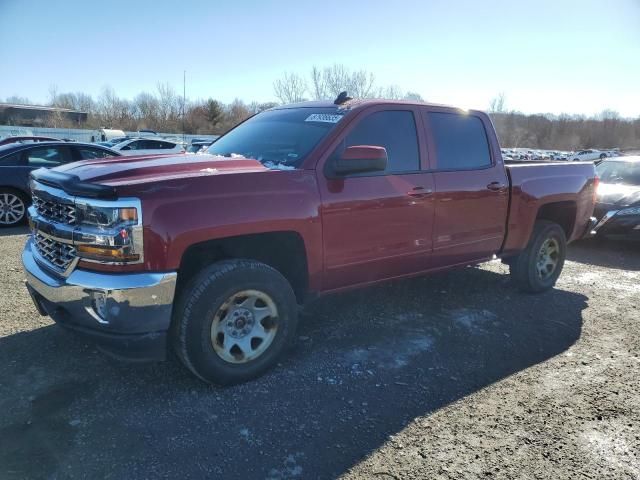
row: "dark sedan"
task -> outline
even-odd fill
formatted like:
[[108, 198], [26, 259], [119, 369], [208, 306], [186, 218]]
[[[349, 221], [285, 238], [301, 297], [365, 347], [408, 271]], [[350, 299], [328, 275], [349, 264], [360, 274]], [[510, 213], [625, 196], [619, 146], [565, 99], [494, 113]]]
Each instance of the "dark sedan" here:
[[601, 162], [596, 168], [600, 181], [598, 188], [598, 196], [594, 214], [598, 221], [595, 229], [598, 236], [640, 239], [640, 156], [621, 157], [609, 158]]
[[25, 220], [27, 207], [30, 203], [30, 199], [28, 185], [30, 172], [41, 167], [51, 168], [63, 164], [86, 159], [115, 157], [121, 155], [111, 149], [91, 144], [57, 141], [46, 142], [16, 143], [0, 146], [0, 227], [6, 227], [18, 225]]

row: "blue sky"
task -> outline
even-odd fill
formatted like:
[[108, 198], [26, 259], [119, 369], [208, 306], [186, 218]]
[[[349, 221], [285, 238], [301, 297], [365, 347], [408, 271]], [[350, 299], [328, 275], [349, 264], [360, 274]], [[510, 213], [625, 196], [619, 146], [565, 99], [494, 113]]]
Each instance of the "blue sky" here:
[[39, 102], [47, 101], [50, 85], [55, 84], [60, 92], [83, 91], [97, 96], [105, 85], [113, 87], [118, 95], [131, 98], [141, 91], [153, 91], [158, 82], [168, 82], [181, 92], [183, 70], [187, 69], [187, 96], [193, 99], [212, 97], [227, 102], [237, 98], [261, 101], [274, 100], [272, 82], [285, 71], [307, 74], [311, 67], [342, 63], [354, 69], [366, 69], [374, 73], [379, 85], [395, 84], [404, 90], [419, 92], [426, 100], [468, 107], [487, 108], [490, 98], [504, 91], [508, 107], [526, 112], [594, 114], [608, 107], [626, 116], [640, 116], [640, 0], [432, 1], [375, 0], [269, 1], [175, 1], [0, 0], [0, 56], [2, 63], [0, 98], [18, 94]]

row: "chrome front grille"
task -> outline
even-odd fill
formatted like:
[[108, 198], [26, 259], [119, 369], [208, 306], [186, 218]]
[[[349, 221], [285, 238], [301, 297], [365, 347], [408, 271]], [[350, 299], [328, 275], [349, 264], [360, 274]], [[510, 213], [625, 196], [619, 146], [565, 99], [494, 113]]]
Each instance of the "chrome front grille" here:
[[37, 213], [43, 217], [50, 220], [65, 224], [75, 224], [76, 220], [76, 209], [74, 205], [62, 203], [44, 199], [34, 194], [33, 193], [32, 198], [33, 205]]
[[72, 245], [60, 242], [44, 236], [36, 232], [33, 237], [33, 242], [38, 253], [47, 261], [54, 266], [63, 271], [67, 270], [67, 269], [76, 258], [76, 250]]

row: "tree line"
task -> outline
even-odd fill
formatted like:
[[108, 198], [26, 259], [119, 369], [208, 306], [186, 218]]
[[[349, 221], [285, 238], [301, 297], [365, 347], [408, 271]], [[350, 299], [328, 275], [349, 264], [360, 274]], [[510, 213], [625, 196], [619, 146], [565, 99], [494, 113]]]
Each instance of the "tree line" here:
[[489, 111], [502, 146], [511, 148], [524, 147], [539, 149], [575, 150], [585, 148], [603, 148], [640, 149], [640, 117], [634, 119], [622, 118], [617, 111], [605, 110], [593, 118], [579, 115], [524, 114], [507, 108], [504, 94], [500, 94], [490, 101]]
[[[61, 114], [54, 114], [43, 118], [43, 127], [66, 128], [114, 128], [129, 131], [138, 131], [142, 129], [149, 129], [161, 132], [196, 134], [222, 134], [252, 115], [277, 105], [273, 102], [261, 103], [256, 102], [248, 103], [238, 99], [226, 104], [213, 98], [192, 100], [183, 98], [167, 83], [158, 83], [154, 92], [141, 92], [132, 99], [128, 99], [118, 96], [112, 87], [105, 87], [97, 98], [82, 92], [72, 92], [60, 93], [56, 87], [50, 88], [48, 106], [87, 112], [87, 121], [80, 125], [68, 120]], [[31, 104], [28, 98], [12, 96], [6, 99], [6, 103]]]
[[[48, 105], [87, 112], [88, 118], [81, 128], [117, 128], [129, 131], [148, 129], [164, 132], [195, 134], [222, 134], [250, 116], [279, 104], [294, 103], [309, 100], [333, 100], [345, 89], [353, 98], [374, 98], [403, 99], [421, 102], [423, 98], [417, 93], [403, 90], [397, 85], [379, 85], [373, 73], [363, 70], [351, 70], [340, 63], [324, 67], [312, 67], [307, 75], [286, 72], [273, 83], [273, 93], [278, 102], [245, 102], [239, 99], [227, 104], [212, 98], [191, 100], [182, 98], [168, 83], [158, 83], [154, 92], [141, 92], [132, 99], [121, 98], [111, 87], [105, 87], [96, 98], [82, 92], [61, 93], [55, 85], [50, 88]], [[609, 148], [640, 149], [640, 118], [632, 119], [622, 118], [616, 111], [606, 110], [594, 117], [574, 115], [524, 114], [507, 108], [505, 94], [501, 93], [491, 100], [488, 108], [502, 145], [506, 147], [522, 147], [546, 149], [571, 150], [582, 148]], [[52, 115], [43, 120], [43, 126], [79, 128], [60, 115]], [[13, 96], [6, 99], [7, 103], [32, 104], [27, 98]]]

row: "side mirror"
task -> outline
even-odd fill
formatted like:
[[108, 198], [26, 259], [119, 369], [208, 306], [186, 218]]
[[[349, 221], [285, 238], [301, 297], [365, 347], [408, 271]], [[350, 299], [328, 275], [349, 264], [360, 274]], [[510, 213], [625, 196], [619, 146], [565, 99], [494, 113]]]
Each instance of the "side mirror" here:
[[388, 159], [387, 152], [384, 147], [367, 145], [360, 145], [347, 147], [339, 158], [335, 162], [333, 171], [339, 175], [344, 175], [354, 173], [377, 172], [386, 170]]

